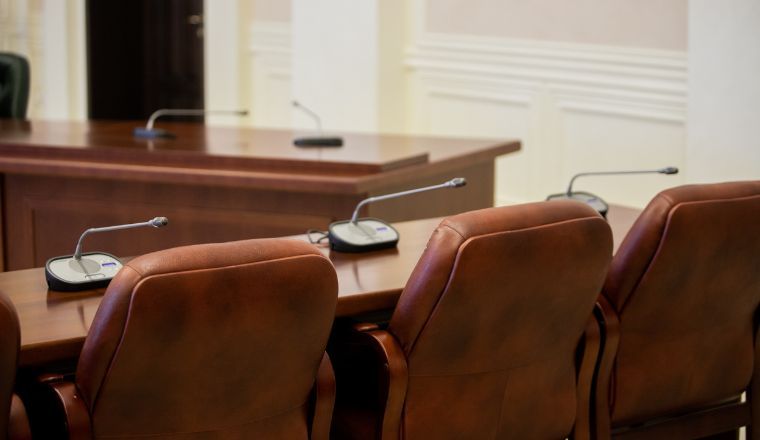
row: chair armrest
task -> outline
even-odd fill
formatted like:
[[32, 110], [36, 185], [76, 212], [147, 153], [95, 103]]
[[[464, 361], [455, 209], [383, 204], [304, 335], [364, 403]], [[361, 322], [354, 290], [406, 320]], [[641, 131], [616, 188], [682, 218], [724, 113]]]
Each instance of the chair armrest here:
[[595, 381], [596, 385], [592, 397], [592, 406], [596, 423], [592, 426], [595, 432], [593, 438], [600, 440], [608, 440], [611, 435], [611, 424], [610, 417], [614, 404], [614, 383], [613, 372], [620, 335], [618, 315], [610, 302], [601, 294], [597, 300], [594, 312], [594, 316], [599, 324], [601, 332], [601, 350], [597, 361]]
[[313, 440], [329, 440], [330, 427], [335, 400], [336, 386], [334, 373], [330, 359], [327, 353], [325, 352], [318, 368], [317, 375], [314, 387], [314, 396], [310, 438]]
[[52, 397], [55, 401], [53, 406], [65, 420], [67, 434], [70, 440], [92, 440], [91, 421], [89, 412], [74, 383], [66, 380], [63, 375], [49, 375], [39, 376], [38, 382], [48, 387], [51, 392]]
[[338, 402], [344, 407], [365, 407], [370, 404], [373, 413], [377, 415], [378, 421], [379, 439], [398, 439], [400, 435], [401, 417], [407, 388], [408, 376], [406, 357], [401, 347], [392, 334], [373, 323], [354, 323], [336, 327], [331, 338], [330, 355], [335, 365], [338, 388]]
[[351, 327], [353, 331], [361, 333], [367, 332], [375, 330], [379, 330], [381, 329], [379, 325], [376, 323], [372, 323], [363, 322], [359, 323], [354, 323]]
[[597, 361], [599, 357], [601, 348], [601, 330], [600, 325], [593, 313], [588, 319], [584, 333], [579, 345], [582, 349], [579, 365], [577, 367], [576, 390], [577, 402], [576, 419], [572, 438], [575, 440], [587, 440], [591, 438], [593, 422], [592, 417], [593, 412], [592, 405], [592, 390]]
[[362, 334], [371, 344], [378, 358], [378, 362], [382, 363], [383, 369], [386, 376], [386, 385], [380, 397], [383, 398], [383, 414], [380, 438], [384, 440], [396, 439], [400, 438], [400, 430], [401, 418], [408, 382], [408, 375], [406, 357], [401, 347], [392, 334], [385, 330], [381, 330], [377, 324], [359, 323], [353, 325], [353, 329], [360, 338]]

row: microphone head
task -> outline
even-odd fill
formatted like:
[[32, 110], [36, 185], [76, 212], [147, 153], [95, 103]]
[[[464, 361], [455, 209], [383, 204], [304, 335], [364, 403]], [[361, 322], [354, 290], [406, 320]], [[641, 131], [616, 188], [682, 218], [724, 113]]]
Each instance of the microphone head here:
[[156, 217], [150, 221], [151, 226], [158, 228], [161, 227], [168, 225], [168, 218], [164, 217]]
[[669, 167], [664, 168], [658, 171], [661, 173], [664, 174], [676, 174], [680, 171], [679, 170], [677, 167], [673, 167], [671, 166]]
[[467, 183], [466, 179], [462, 177], [459, 177], [452, 179], [448, 182], [449, 186], [454, 188], [461, 187], [465, 186]]

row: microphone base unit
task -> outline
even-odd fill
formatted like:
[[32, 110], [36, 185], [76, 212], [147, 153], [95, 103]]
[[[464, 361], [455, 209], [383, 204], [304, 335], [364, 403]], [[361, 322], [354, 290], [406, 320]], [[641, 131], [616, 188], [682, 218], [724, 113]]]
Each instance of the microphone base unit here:
[[328, 232], [328, 239], [332, 250], [340, 252], [355, 253], [366, 252], [396, 247], [399, 240], [399, 232], [389, 224], [381, 220], [373, 218], [361, 218], [354, 223], [349, 220], [336, 222], [329, 225]]
[[144, 127], [135, 127], [133, 131], [133, 136], [139, 138], [151, 139], [160, 138], [176, 138], [176, 135], [166, 130], [160, 129], [147, 129]]
[[110, 254], [102, 252], [91, 252], [82, 254], [81, 260], [76, 260], [73, 255], [55, 257], [48, 260], [45, 266], [45, 274], [47, 283], [50, 290], [72, 292], [107, 286], [123, 266], [118, 258]]
[[553, 200], [576, 200], [584, 203], [592, 207], [605, 219], [609, 208], [608, 204], [601, 198], [591, 193], [578, 191], [579, 192], [574, 192], [569, 196], [565, 193], [553, 194], [548, 196], [546, 200], [548, 201]]
[[300, 137], [293, 140], [295, 146], [306, 148], [315, 147], [339, 147], [343, 145], [343, 139], [340, 137]]

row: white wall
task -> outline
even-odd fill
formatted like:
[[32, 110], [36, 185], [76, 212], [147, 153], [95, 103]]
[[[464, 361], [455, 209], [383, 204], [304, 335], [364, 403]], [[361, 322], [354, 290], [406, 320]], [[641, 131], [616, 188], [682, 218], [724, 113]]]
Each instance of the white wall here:
[[[321, 117], [323, 126], [328, 129], [364, 131], [376, 131], [378, 127], [378, 94], [377, 85], [380, 66], [376, 54], [378, 46], [379, 29], [375, 5], [378, 0], [361, 1], [349, 0], [292, 0], [293, 9], [292, 24], [292, 97]], [[312, 128], [315, 124], [312, 120], [299, 113], [296, 120], [299, 126]]]
[[291, 4], [289, 1], [279, 0], [251, 0], [251, 8], [250, 6], [248, 21], [278, 21], [276, 22], [290, 21], [292, 13], [291, 10]]
[[437, 33], [464, 34], [574, 43], [673, 50], [686, 50], [687, 0], [575, 0], [571, 1], [551, 0], [426, 0], [425, 30]]
[[[403, 53], [405, 42], [404, 0], [322, 0], [318, 2], [311, 0], [293, 0], [291, 33], [292, 49], [291, 63], [292, 73], [292, 96], [321, 117], [325, 129], [359, 131], [400, 131], [404, 129], [403, 107], [404, 89]], [[314, 127], [314, 123], [299, 112], [294, 112], [296, 124], [301, 127]]]
[[688, 165], [688, 179], [693, 182], [750, 179], [760, 179], [760, 0], [729, 0], [718, 2], [707, 0], [691, 0], [689, 6], [689, 46]]

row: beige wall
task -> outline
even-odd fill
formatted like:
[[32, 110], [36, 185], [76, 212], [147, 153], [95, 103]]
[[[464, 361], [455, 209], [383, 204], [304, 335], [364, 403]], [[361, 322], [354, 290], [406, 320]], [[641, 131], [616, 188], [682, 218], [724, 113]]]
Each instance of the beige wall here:
[[691, 182], [706, 182], [730, 180], [760, 179], [760, 127], [758, 120], [760, 109], [760, 47], [760, 2], [756, 0], [690, 0], [690, 34], [688, 104], [688, 177]]
[[253, 0], [250, 10], [250, 19], [258, 21], [290, 21], [291, 17], [291, 2], [287, 0]]
[[426, 0], [426, 31], [445, 33], [457, 33], [526, 39], [545, 40], [591, 44], [676, 50], [685, 50], [687, 46], [687, 0], [459, 0]]

